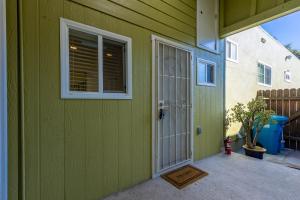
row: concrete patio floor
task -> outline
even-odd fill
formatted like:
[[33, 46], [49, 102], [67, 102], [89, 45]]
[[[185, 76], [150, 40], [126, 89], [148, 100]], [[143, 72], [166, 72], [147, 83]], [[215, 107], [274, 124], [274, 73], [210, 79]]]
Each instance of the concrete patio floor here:
[[277, 155], [275, 155], [265, 154], [264, 159], [265, 157], [265, 160], [275, 163], [280, 164], [287, 166], [297, 166], [300, 170], [300, 151], [297, 151], [289, 149], [283, 149], [285, 150], [281, 150], [281, 152]]
[[106, 198], [106, 200], [196, 200], [244, 200], [300, 200], [300, 170], [294, 169], [278, 164], [263, 160], [259, 160], [247, 157], [240, 154], [234, 153], [230, 156], [219, 154], [194, 163], [195, 166], [209, 173], [209, 175], [190, 185], [181, 190], [179, 190], [167, 182], [160, 178], [153, 179], [136, 186], [125, 191], [114, 194]]

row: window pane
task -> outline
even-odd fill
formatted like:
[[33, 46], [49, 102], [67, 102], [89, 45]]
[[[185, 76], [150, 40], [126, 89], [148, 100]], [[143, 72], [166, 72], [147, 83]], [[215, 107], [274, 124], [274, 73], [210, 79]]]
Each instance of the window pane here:
[[263, 65], [259, 63], [258, 66], [258, 73], [260, 74], [264, 74], [264, 65]]
[[208, 64], [207, 65], [207, 83], [209, 83], [213, 84], [214, 82], [214, 65]]
[[264, 83], [265, 82], [264, 77], [264, 65], [263, 65], [259, 63], [258, 64], [258, 82], [260, 83]]
[[206, 64], [199, 62], [198, 65], [198, 71], [197, 69], [198, 75], [197, 74], [198, 79], [197, 82], [200, 83], [205, 83], [206, 81], [206, 71], [205, 67], [206, 69]]
[[264, 83], [264, 76], [262, 75], [258, 75], [258, 82], [260, 83]]
[[107, 39], [103, 39], [103, 86], [104, 92], [126, 92], [126, 85], [125, 76], [126, 72], [125, 59], [125, 44]]
[[288, 70], [284, 72], [284, 79], [287, 81], [291, 81], [291, 74], [289, 70]]
[[232, 43], [231, 44], [231, 59], [236, 60], [237, 60], [237, 45], [236, 45]]
[[90, 34], [75, 30], [69, 29], [69, 75], [70, 82], [69, 87], [70, 91], [96, 92], [98, 92], [99, 83], [98, 70], [98, 36]]
[[265, 79], [266, 77], [265, 81], [265, 84], [271, 85], [271, 68], [270, 67], [266, 67], [265, 70], [265, 74], [266, 72], [265, 77], [266, 75]]

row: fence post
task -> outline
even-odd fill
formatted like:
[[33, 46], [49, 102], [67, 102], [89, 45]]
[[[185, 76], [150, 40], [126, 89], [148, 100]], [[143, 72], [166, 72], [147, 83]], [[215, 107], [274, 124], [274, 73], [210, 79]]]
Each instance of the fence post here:
[[[295, 136], [298, 136], [299, 138], [300, 132], [300, 121], [299, 119], [295, 121]], [[296, 106], [296, 111], [299, 111], [300, 109], [300, 88], [298, 88], [296, 94], [297, 92], [296, 97], [297, 95]], [[300, 148], [297, 144], [297, 149], [295, 150], [300, 150]], [[297, 141], [298, 143], [298, 140]]]
[[277, 92], [274, 88], [272, 91], [271, 89], [271, 98], [270, 99], [271, 103], [270, 101], [271, 106], [270, 109], [277, 113], [277, 105], [276, 107], [277, 103]]

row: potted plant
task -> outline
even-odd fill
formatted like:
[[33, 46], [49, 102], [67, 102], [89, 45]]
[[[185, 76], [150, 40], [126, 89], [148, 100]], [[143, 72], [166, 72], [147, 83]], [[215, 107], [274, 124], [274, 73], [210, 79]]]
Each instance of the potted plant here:
[[274, 112], [270, 110], [266, 110], [267, 105], [261, 96], [257, 98], [252, 100], [245, 105], [241, 103], [237, 103], [231, 110], [230, 118], [230, 122], [240, 122], [245, 133], [245, 143], [243, 146], [246, 155], [249, 156], [261, 159], [263, 158], [263, 154], [267, 151], [264, 148], [257, 146], [257, 141], [260, 131], [265, 125], [269, 123], [271, 116]]

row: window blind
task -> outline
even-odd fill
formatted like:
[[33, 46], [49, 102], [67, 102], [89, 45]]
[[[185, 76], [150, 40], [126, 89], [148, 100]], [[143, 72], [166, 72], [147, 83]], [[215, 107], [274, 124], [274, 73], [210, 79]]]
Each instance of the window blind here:
[[123, 43], [118, 42], [103, 38], [103, 86], [104, 92], [126, 92], [125, 73], [125, 67], [126, 69], [125, 60], [125, 44]]
[[98, 36], [75, 30], [69, 29], [69, 65], [70, 91], [94, 92], [98, 92], [99, 88], [98, 57]]

